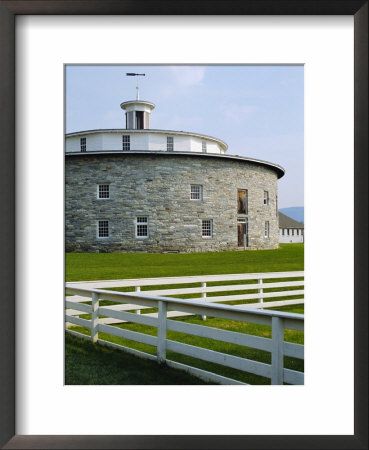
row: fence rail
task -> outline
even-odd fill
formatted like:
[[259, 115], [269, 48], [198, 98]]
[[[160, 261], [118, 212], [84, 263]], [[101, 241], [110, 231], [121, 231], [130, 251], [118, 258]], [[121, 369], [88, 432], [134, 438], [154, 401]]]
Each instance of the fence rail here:
[[[208, 275], [199, 276], [173, 277], [115, 280], [106, 280], [68, 283], [69, 287], [94, 289], [105, 288], [132, 288], [146, 296], [179, 296], [184, 297], [198, 294], [200, 295], [191, 299], [206, 302], [247, 302], [247, 308], [266, 308], [286, 306], [304, 303], [304, 272], [300, 271], [290, 272], [256, 273], [248, 274]], [[118, 310], [132, 310], [134, 305], [128, 304], [119, 306]], [[171, 310], [170, 317], [177, 317], [185, 314]], [[76, 296], [69, 301], [76, 302], [84, 301], [82, 296]], [[69, 315], [79, 314], [77, 310], [73, 312], [73, 304]], [[171, 288], [171, 285], [184, 285], [180, 287]], [[219, 284], [225, 282], [234, 283], [229, 285]], [[161, 289], [151, 289], [155, 286], [161, 286]], [[138, 310], [148, 308], [145, 306], [140, 306]], [[244, 281], [248, 284], [235, 284]], [[141, 290], [149, 286], [150, 290]], [[116, 323], [116, 321], [108, 321], [108, 323]], [[208, 286], [209, 283], [218, 285]], [[233, 293], [243, 291], [242, 293], [235, 294]], [[187, 287], [192, 284], [197, 286]], [[296, 297], [289, 300], [288, 297]], [[233, 295], [228, 295], [229, 291]], [[111, 309], [116, 309], [113, 305]], [[275, 282], [276, 278], [280, 280]]]
[[[266, 303], [285, 304], [286, 300], [280, 301], [260, 302], [260, 299], [291, 296], [304, 294], [302, 289], [283, 290], [276, 292], [263, 292], [263, 288], [267, 289], [303, 287], [303, 280], [293, 281], [265, 282], [265, 280], [302, 278], [304, 272], [280, 272], [263, 274], [246, 274], [192, 277], [181, 277], [72, 283], [66, 283], [66, 293], [72, 296], [66, 298], [66, 321], [67, 331], [79, 337], [90, 338], [69, 328], [74, 325], [90, 328], [92, 341], [121, 348], [137, 355], [150, 358], [187, 371], [206, 380], [227, 384], [245, 384], [240, 382], [167, 359], [166, 352], [171, 351], [206, 361], [269, 378], [272, 384], [304, 384], [304, 373], [284, 368], [284, 356], [304, 359], [304, 345], [284, 341], [284, 329], [304, 331], [304, 315], [261, 309]], [[167, 334], [167, 330], [271, 352], [271, 364], [264, 363], [168, 339]], [[172, 316], [198, 315], [271, 326], [272, 337], [268, 338], [170, 319]], [[209, 292], [224, 292], [257, 289], [256, 293], [242, 295], [242, 299], [258, 298], [259, 309], [254, 304], [236, 305], [213, 303], [214, 296], [203, 299], [203, 295]], [[121, 346], [99, 338], [100, 332], [156, 347], [156, 356]], [[131, 322], [158, 328], [156, 336], [113, 326], [123, 322]], [[140, 292], [138, 288], [145, 286], [160, 286], [183, 283], [201, 283], [201, 286], [181, 289], [159, 289]], [[243, 280], [262, 280], [262, 282], [221, 286], [204, 286], [205, 283]], [[182, 294], [184, 290], [188, 294], [201, 293], [202, 297], [193, 299], [181, 299], [161, 296], [162, 293]], [[114, 292], [105, 289], [122, 286], [136, 288], [136, 293]], [[146, 308], [156, 308], [158, 313], [140, 314]], [[100, 305], [101, 300], [114, 301], [114, 305], [104, 306]], [[223, 301], [234, 295], [215, 296], [215, 303], [222, 297]], [[85, 314], [91, 314], [89, 319], [78, 317]], [[299, 298], [291, 302], [303, 303], [303, 299]], [[96, 289], [97, 284], [104, 289]], [[88, 301], [92, 304], [81, 303]]]

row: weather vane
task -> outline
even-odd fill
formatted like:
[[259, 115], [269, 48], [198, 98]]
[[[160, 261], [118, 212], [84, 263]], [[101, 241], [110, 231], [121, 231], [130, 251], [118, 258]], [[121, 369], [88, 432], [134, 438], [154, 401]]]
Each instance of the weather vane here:
[[145, 76], [145, 73], [141, 74], [137, 73], [126, 73], [126, 76], [136, 76], [137, 83], [136, 90], [137, 90], [136, 95], [136, 100], [139, 100], [139, 92], [138, 77], [141, 76]]

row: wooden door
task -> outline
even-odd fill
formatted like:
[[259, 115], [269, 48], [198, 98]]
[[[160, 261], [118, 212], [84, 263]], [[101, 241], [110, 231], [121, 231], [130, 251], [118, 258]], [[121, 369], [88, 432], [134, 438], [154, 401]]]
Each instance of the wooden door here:
[[238, 233], [238, 245], [239, 247], [243, 247], [244, 245], [244, 237], [246, 230], [246, 224], [243, 222], [239, 222], [237, 223]]

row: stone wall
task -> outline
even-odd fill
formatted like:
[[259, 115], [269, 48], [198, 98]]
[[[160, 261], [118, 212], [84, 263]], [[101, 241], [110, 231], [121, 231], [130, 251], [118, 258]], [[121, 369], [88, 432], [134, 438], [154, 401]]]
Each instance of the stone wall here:
[[[160, 252], [169, 251], [190, 252], [244, 250], [238, 246], [237, 231], [237, 219], [247, 217], [249, 226], [249, 249], [270, 249], [278, 247], [278, 218], [276, 212], [277, 174], [273, 169], [255, 163], [218, 157], [206, 158], [194, 155], [160, 155], [138, 154], [94, 155], [85, 154], [76, 156], [66, 155], [65, 174], [66, 179], [65, 202], [65, 239], [67, 251], [94, 252]], [[149, 238], [141, 239], [135, 238], [135, 220], [137, 216], [147, 216], [149, 221]], [[248, 216], [237, 214], [237, 189], [248, 189]], [[97, 224], [98, 220], [109, 220], [109, 238], [97, 238]], [[110, 184], [110, 199], [97, 199], [97, 184]], [[203, 189], [202, 200], [190, 200], [190, 184], [202, 185]], [[213, 237], [202, 237], [202, 219], [213, 220]], [[264, 236], [266, 220], [270, 223], [269, 239]], [[264, 190], [269, 192], [269, 205], [264, 205]]]

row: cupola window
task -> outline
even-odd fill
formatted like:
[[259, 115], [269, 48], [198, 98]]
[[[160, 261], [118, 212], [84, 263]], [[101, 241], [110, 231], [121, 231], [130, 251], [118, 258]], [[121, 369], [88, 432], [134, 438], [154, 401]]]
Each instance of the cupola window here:
[[142, 111], [136, 111], [136, 129], [144, 129], [144, 112]]

